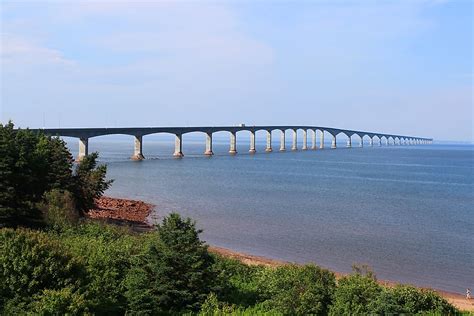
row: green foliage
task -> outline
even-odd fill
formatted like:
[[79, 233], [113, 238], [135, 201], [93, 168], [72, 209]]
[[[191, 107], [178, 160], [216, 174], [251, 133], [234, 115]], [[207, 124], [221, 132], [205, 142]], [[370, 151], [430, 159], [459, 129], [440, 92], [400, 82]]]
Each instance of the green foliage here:
[[298, 265], [286, 265], [273, 269], [266, 269], [262, 271], [259, 282], [263, 298], [263, 305], [280, 312], [285, 315], [326, 315], [330, 306], [333, 293], [335, 289], [335, 277], [333, 273], [314, 265], [296, 266]]
[[0, 299], [1, 305], [6, 304], [8, 300], [23, 301], [27, 303], [35, 295], [39, 294], [44, 290], [59, 290], [66, 287], [77, 288], [84, 282], [84, 276], [81, 266], [75, 258], [57, 241], [41, 232], [19, 229], [15, 230], [11, 229], [0, 229]]
[[[21, 129], [15, 130], [12, 122], [5, 125], [0, 124], [0, 227], [14, 227], [21, 226], [38, 227], [43, 224], [41, 209], [46, 217], [46, 222], [50, 221], [53, 226], [59, 226], [69, 219], [74, 223], [76, 217], [70, 208], [72, 204], [81, 212], [85, 212], [92, 207], [96, 198], [100, 197], [111, 184], [112, 180], [106, 180], [106, 166], [97, 164], [98, 153], [94, 153], [84, 158], [77, 166], [73, 173], [73, 159], [64, 141], [57, 137], [48, 137], [41, 133], [34, 133], [27, 129]], [[59, 208], [63, 207], [68, 208], [61, 214]], [[65, 192], [62, 198], [59, 191]], [[72, 193], [74, 201], [70, 201], [72, 196], [68, 192]], [[50, 200], [43, 202], [43, 197]]]
[[109, 188], [113, 181], [114, 180], [106, 180], [106, 175], [107, 169], [106, 165], [97, 165], [98, 153], [93, 153], [84, 157], [78, 165], [75, 171], [74, 180], [74, 186], [73, 191], [76, 197], [77, 205], [80, 211], [85, 212], [93, 207], [95, 199], [99, 198]]
[[355, 268], [355, 274], [342, 278], [338, 283], [333, 303], [330, 310], [330, 315], [411, 315], [419, 314], [428, 315], [457, 315], [458, 311], [448, 302], [433, 291], [427, 290], [421, 290], [411, 286], [399, 285], [393, 288], [383, 287], [376, 283], [375, 277], [371, 271], [364, 273], [359, 268]]
[[86, 300], [83, 294], [79, 293], [70, 287], [57, 290], [52, 290], [46, 289], [34, 297], [34, 302], [31, 304], [30, 309], [32, 314], [41, 315], [85, 315], [89, 314]]
[[127, 289], [125, 293], [129, 303], [130, 312], [137, 312], [154, 313], [168, 311], [174, 312], [191, 311], [197, 311], [207, 295], [212, 289], [214, 277], [212, 267], [213, 259], [207, 252], [207, 248], [203, 242], [198, 239], [200, 231], [196, 229], [194, 222], [189, 219], [183, 219], [177, 214], [173, 213], [164, 219], [162, 224], [157, 227], [157, 233], [149, 234], [143, 254], [138, 255], [125, 281]]
[[396, 315], [400, 314], [411, 315], [419, 314], [428, 315], [457, 315], [458, 311], [448, 302], [433, 291], [417, 289], [411, 286], [399, 285], [394, 288], [383, 288], [379, 296], [371, 302], [369, 308], [372, 314], [383, 315]]
[[58, 230], [64, 229], [79, 222], [80, 215], [76, 208], [74, 196], [68, 191], [62, 191], [58, 189], [54, 189], [45, 193], [42, 202], [37, 205], [42, 212], [44, 221], [47, 226], [53, 229]]
[[434, 292], [403, 286], [388, 288], [380, 286], [370, 270], [357, 268], [354, 274], [340, 279], [336, 287], [333, 273], [313, 265], [301, 266], [292, 265], [276, 268], [257, 266], [248, 266], [234, 260], [208, 254], [206, 246], [199, 239], [199, 231], [190, 219], [183, 219], [175, 213], [166, 218], [156, 231], [144, 234], [134, 234], [122, 228], [87, 221], [60, 229], [43, 232], [24, 229], [0, 228], [0, 314], [11, 315], [36, 314], [46, 315], [69, 314], [84, 314], [111, 315], [136, 314], [153, 315], [157, 314], [242, 315], [373, 315], [421, 314], [426, 315], [457, 315], [457, 310]]
[[338, 285], [334, 294], [333, 304], [330, 309], [329, 315], [367, 315], [371, 313], [371, 309], [370, 305], [382, 292], [382, 288], [376, 281], [374, 275], [370, 271], [367, 273], [360, 273], [360, 270], [356, 270], [356, 273], [342, 278], [338, 281]]
[[215, 293], [210, 293], [203, 304], [200, 311], [198, 315], [203, 316], [237, 315], [241, 316], [266, 315], [270, 316], [279, 315], [284, 315], [280, 312], [275, 310], [269, 310], [265, 307], [260, 304], [245, 308], [219, 301]]
[[119, 229], [101, 224], [95, 223], [82, 224], [78, 229], [72, 229], [62, 234], [62, 243], [74, 256], [80, 259], [87, 273], [87, 285], [84, 290], [90, 309], [99, 314], [112, 314], [123, 313], [126, 309], [126, 301], [123, 294], [125, 290], [122, 283], [130, 268], [130, 263], [131, 257], [137, 254], [140, 250], [141, 241], [142, 237], [130, 235]]
[[214, 263], [213, 267], [216, 276], [215, 289], [218, 296], [219, 300], [244, 307], [248, 307], [256, 304], [260, 301], [259, 276], [261, 271], [267, 269], [262, 266], [250, 266], [234, 259], [229, 259], [218, 255], [214, 255]]
[[28, 130], [14, 130], [11, 122], [4, 126], [0, 124], [0, 226], [16, 226], [21, 225], [36, 226], [41, 222], [41, 214], [35, 206], [43, 197], [44, 192], [56, 188], [67, 188], [71, 185], [72, 167], [72, 159], [63, 141], [56, 138], [47, 137], [42, 134], [36, 134]]

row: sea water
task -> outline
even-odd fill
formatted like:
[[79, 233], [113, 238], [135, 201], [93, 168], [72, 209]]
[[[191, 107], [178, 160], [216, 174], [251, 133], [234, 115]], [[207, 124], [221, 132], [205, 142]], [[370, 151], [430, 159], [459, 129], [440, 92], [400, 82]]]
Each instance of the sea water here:
[[[278, 152], [279, 142], [274, 142], [274, 153], [264, 153], [264, 142], [257, 142], [257, 155], [248, 155], [248, 141], [239, 140], [237, 156], [228, 155], [228, 140], [214, 140], [214, 157], [204, 157], [204, 139], [196, 138], [184, 139], [184, 159], [173, 159], [173, 138], [155, 139], [149, 136], [144, 138], [144, 154], [147, 159], [139, 162], [128, 160], [133, 151], [133, 138], [90, 138], [90, 151], [100, 151], [101, 162], [108, 164], [108, 176], [116, 181], [106, 194], [110, 196], [144, 200], [156, 205], [155, 214], [159, 218], [173, 211], [195, 219], [199, 228], [203, 228], [202, 238], [210, 244], [256, 255], [300, 263], [313, 262], [321, 266], [340, 272], [350, 272], [352, 264], [366, 264], [373, 268], [378, 278], [463, 293], [467, 287], [474, 288], [474, 147], [470, 145], [437, 145], [365, 147], [348, 149], [341, 146], [337, 149]], [[73, 154], [77, 154], [77, 141], [69, 141]]]

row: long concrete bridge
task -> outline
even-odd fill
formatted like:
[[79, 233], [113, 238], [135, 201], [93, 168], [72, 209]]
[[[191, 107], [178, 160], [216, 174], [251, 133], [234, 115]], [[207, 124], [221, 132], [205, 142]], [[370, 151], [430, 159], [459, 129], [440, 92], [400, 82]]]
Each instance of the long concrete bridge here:
[[[337, 148], [336, 135], [343, 134], [347, 136], [347, 142], [346, 147], [352, 147], [352, 137], [355, 135], [359, 137], [359, 147], [364, 147], [364, 137], [369, 137], [369, 146], [374, 146], [374, 141], [378, 146], [387, 145], [410, 145], [427, 144], [432, 143], [432, 139], [419, 137], [342, 129], [328, 127], [312, 126], [240, 126], [195, 127], [139, 127], [117, 128], [77, 128], [37, 129], [32, 131], [41, 131], [48, 135], [79, 138], [79, 153], [77, 159], [80, 160], [88, 154], [88, 139], [94, 137], [106, 135], [119, 134], [130, 135], [135, 137], [134, 153], [131, 158], [135, 160], [140, 160], [144, 159], [143, 150], [143, 136], [152, 134], [163, 133], [175, 134], [175, 145], [174, 156], [178, 158], [183, 157], [182, 144], [182, 136], [187, 133], [198, 132], [206, 134], [206, 143], [204, 155], [213, 156], [212, 142], [213, 133], [225, 131], [230, 133], [230, 137], [229, 154], [237, 154], [237, 132], [242, 131], [246, 131], [250, 132], [250, 142], [249, 153], [256, 153], [256, 132], [262, 130], [267, 132], [266, 139], [266, 152], [272, 152], [272, 131], [276, 130], [281, 132], [280, 141], [280, 151], [286, 151], [286, 146], [285, 139], [287, 130], [292, 131], [292, 145], [291, 150], [298, 150], [297, 131], [302, 130], [303, 135], [302, 146], [301, 150], [316, 149], [323, 149], [325, 132], [332, 136], [332, 143], [331, 148]], [[307, 138], [308, 132], [311, 132], [311, 143], [308, 148]], [[319, 131], [320, 144], [317, 144], [317, 131]]]

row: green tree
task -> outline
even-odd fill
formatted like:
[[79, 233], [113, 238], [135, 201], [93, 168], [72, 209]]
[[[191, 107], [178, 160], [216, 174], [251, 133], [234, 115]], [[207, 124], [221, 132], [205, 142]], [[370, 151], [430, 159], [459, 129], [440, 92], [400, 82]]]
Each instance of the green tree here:
[[129, 304], [129, 312], [142, 312], [153, 313], [166, 311], [170, 312], [197, 311], [212, 289], [215, 277], [212, 268], [213, 260], [207, 251], [207, 247], [199, 238], [200, 230], [196, 229], [195, 224], [190, 218], [182, 219], [178, 214], [174, 213], [166, 217], [161, 225], [157, 225], [157, 233], [150, 234], [148, 243], [143, 254], [137, 257], [135, 263], [126, 279], [126, 294]]
[[42, 181], [36, 177], [39, 167], [38, 162], [41, 158], [36, 156], [35, 151], [37, 140], [37, 136], [26, 130], [21, 130], [15, 133], [13, 124], [10, 122], [4, 126], [0, 124], [0, 226], [14, 226], [27, 223], [32, 224], [38, 222], [40, 218], [40, 212], [34, 208], [34, 203], [38, 201], [43, 192], [39, 192], [38, 187], [42, 187]]
[[[72, 155], [67, 148], [66, 143], [58, 137], [49, 137], [41, 133], [35, 133], [27, 129], [14, 129], [14, 124], [10, 122], [5, 125], [0, 125], [0, 227], [9, 226], [13, 227], [20, 226], [38, 226], [42, 224], [42, 218], [38, 203], [42, 202], [46, 192], [57, 190], [73, 193], [77, 209], [82, 213], [93, 207], [95, 199], [101, 196], [111, 184], [113, 180], [106, 180], [106, 166], [97, 164], [98, 154], [94, 153], [86, 157], [74, 168]], [[68, 198], [67, 193], [64, 199]]]
[[113, 181], [114, 180], [106, 180], [107, 166], [105, 165], [98, 165], [97, 161], [98, 157], [98, 153], [95, 153], [85, 156], [77, 166], [74, 176], [74, 186], [73, 191], [75, 195], [78, 208], [81, 212], [85, 212], [93, 207], [96, 199], [102, 196], [105, 191], [109, 188]]

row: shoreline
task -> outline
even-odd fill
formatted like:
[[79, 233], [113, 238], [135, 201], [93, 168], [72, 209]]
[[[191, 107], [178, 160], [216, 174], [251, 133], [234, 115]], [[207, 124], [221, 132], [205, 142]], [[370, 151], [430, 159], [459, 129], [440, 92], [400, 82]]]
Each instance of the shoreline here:
[[[136, 232], [145, 232], [153, 229], [153, 225], [150, 224], [148, 220], [154, 208], [152, 204], [137, 200], [107, 197], [103, 196], [96, 201], [97, 207], [87, 212], [86, 217], [121, 226], [125, 226]], [[233, 259], [237, 260], [247, 265], [261, 265], [269, 267], [276, 267], [288, 264], [291, 264], [291, 262], [264, 257], [235, 251], [225, 248], [216, 246], [208, 245], [209, 252]], [[435, 291], [452, 304], [462, 311], [474, 312], [474, 298], [468, 301], [464, 295], [432, 288], [415, 287], [419, 288], [428, 289]], [[380, 285], [391, 287], [396, 286], [399, 282], [384, 280], [377, 280]], [[329, 270], [339, 279], [347, 274]]]

